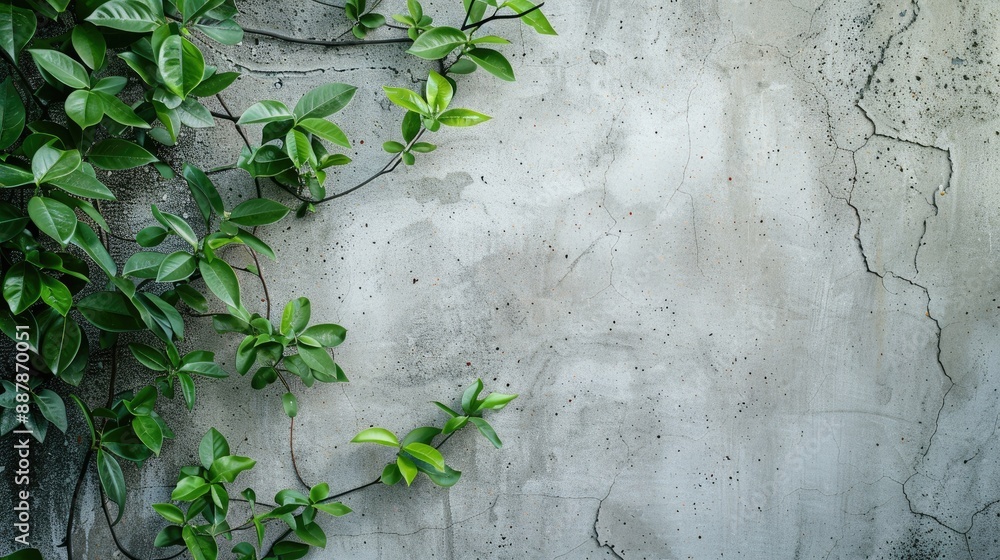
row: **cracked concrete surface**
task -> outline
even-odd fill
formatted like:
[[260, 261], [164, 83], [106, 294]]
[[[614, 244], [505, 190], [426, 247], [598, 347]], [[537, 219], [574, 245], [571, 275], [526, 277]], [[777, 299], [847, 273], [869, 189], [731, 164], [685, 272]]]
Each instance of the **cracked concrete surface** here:
[[[469, 432], [450, 440], [444, 453], [465, 474], [454, 489], [372, 487], [345, 499], [358, 513], [326, 525], [331, 547], [314, 558], [998, 558], [1000, 513], [996, 335], [998, 326], [995, 169], [1000, 83], [997, 29], [1000, 6], [989, 0], [774, 0], [552, 1], [545, 6], [561, 37], [547, 40], [506, 24], [519, 82], [508, 86], [476, 73], [462, 86], [461, 101], [496, 117], [486, 126], [440, 135], [438, 153], [292, 227], [296, 235], [271, 230], [281, 264], [268, 266], [275, 299], [311, 296], [316, 316], [343, 323], [351, 333], [339, 356], [353, 383], [301, 392], [295, 446], [299, 469], [308, 482], [327, 480], [335, 490], [362, 485], [378, 473], [384, 453], [345, 444], [354, 432], [375, 423], [398, 431], [441, 420], [426, 402], [456, 392], [477, 374], [491, 387], [523, 395], [494, 419], [506, 448], [499, 453]], [[274, 389], [232, 403], [235, 380], [198, 388], [204, 414], [170, 413], [181, 438], [137, 479], [142, 488], [128, 513], [127, 544], [146, 553], [157, 522], [134, 504], [165, 499], [166, 481], [209, 425], [219, 426], [238, 450], [261, 461], [251, 481], [261, 495], [297, 484], [285, 451], [288, 432]], [[425, 70], [391, 45], [348, 54], [251, 37], [248, 50], [217, 48], [218, 64], [245, 70], [228, 101], [236, 112], [262, 96], [292, 100], [323, 81], [408, 85]], [[373, 86], [361, 92], [340, 123], [361, 144], [353, 155], [362, 170], [380, 165], [377, 145], [399, 125]], [[318, 38], [331, 33], [321, 5], [241, 2], [246, 24]], [[106, 557], [111, 551], [91, 480], [81, 507], [83, 558]], [[207, 165], [226, 163], [232, 154], [200, 150], [202, 146], [240, 146], [232, 128], [223, 126], [188, 137], [188, 151]], [[222, 179], [234, 199], [247, 187], [236, 175]], [[400, 403], [414, 403], [416, 413], [400, 413]], [[435, 0], [427, 11], [451, 5]]]

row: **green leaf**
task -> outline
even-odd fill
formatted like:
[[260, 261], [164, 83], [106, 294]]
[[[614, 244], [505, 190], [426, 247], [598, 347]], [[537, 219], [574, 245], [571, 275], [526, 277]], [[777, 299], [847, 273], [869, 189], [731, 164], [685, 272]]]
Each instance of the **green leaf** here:
[[273, 122], [295, 118], [292, 112], [282, 102], [270, 100], [266, 100], [257, 103], [248, 108], [239, 119], [237, 124], [255, 124]]
[[[0, 84], [0, 150], [6, 149], [17, 141], [24, 128], [26, 114], [23, 102], [9, 77]], [[4, 6], [0, 5], [0, 24], [2, 24]], [[0, 184], [4, 183], [1, 179]]]
[[314, 523], [301, 524], [297, 525], [294, 532], [298, 538], [302, 540], [306, 544], [321, 548], [325, 548], [327, 542], [325, 534], [320, 526]]
[[413, 91], [405, 88], [382, 87], [391, 102], [403, 108], [421, 115], [430, 116], [432, 111], [429, 105], [420, 95]]
[[485, 437], [493, 444], [496, 449], [501, 449], [503, 444], [492, 427], [488, 422], [481, 418], [471, 417], [470, 420]]
[[68, 314], [73, 302], [71, 293], [65, 284], [45, 274], [40, 274], [41, 286], [41, 299], [50, 307], [55, 310], [64, 317]]
[[307, 163], [316, 163], [316, 158], [308, 138], [300, 130], [292, 129], [287, 134], [285, 138], [285, 150], [291, 160], [296, 168], [300, 168]]
[[332, 83], [319, 86], [305, 94], [294, 107], [294, 117], [299, 122], [306, 119], [326, 117], [335, 113], [346, 107], [353, 97], [357, 88], [346, 84], [338, 83]]
[[188, 410], [193, 410], [196, 400], [196, 390], [192, 377], [186, 373], [182, 372], [178, 372], [177, 377], [179, 383], [181, 387], [183, 397]]
[[91, 24], [85, 22], [74, 27], [71, 36], [71, 41], [75, 50], [83, 62], [92, 69], [100, 68], [104, 63], [107, 47], [103, 34], [99, 31]]
[[179, 525], [183, 525], [185, 522], [185, 517], [181, 509], [171, 503], [158, 503], [151, 506], [159, 515], [169, 522]]
[[199, 458], [205, 469], [210, 469], [214, 461], [222, 457], [230, 455], [230, 448], [224, 436], [214, 428], [211, 428], [202, 439], [199, 446]]
[[30, 173], [20, 168], [5, 164], [0, 163], [0, 187], [5, 188], [14, 187], [34, 183], [34, 176]]
[[469, 51], [466, 55], [484, 69], [495, 76], [507, 81], [515, 81], [514, 73], [511, 65], [504, 55], [495, 50], [477, 47]]
[[465, 426], [468, 422], [469, 418], [468, 416], [457, 416], [449, 419], [446, 423], [442, 431], [443, 434], [448, 434], [458, 430]]
[[336, 365], [325, 349], [301, 345], [299, 348], [299, 354], [307, 365], [312, 369], [330, 375], [335, 374], [336, 370]]
[[161, 351], [141, 343], [130, 343], [129, 348], [134, 357], [144, 366], [154, 371], [167, 371], [168, 367], [166, 358]]
[[310, 302], [307, 298], [301, 297], [290, 301], [284, 308], [280, 325], [280, 332], [286, 335], [303, 332], [308, 324], [311, 314], [311, 306]]
[[453, 418], [461, 415], [442, 403], [435, 401], [432, 403], [444, 411]]
[[390, 486], [399, 482], [402, 478], [399, 468], [395, 463], [391, 463], [386, 465], [380, 477], [382, 483]]
[[123, 403], [128, 411], [133, 415], [147, 417], [153, 412], [158, 394], [156, 388], [151, 385], [147, 385], [140, 390], [133, 398], [124, 400]]
[[160, 212], [156, 206], [152, 204], [151, 209], [155, 218], [184, 240], [188, 242], [193, 248], [197, 249], [198, 245], [198, 239], [195, 233], [189, 224], [182, 218], [173, 214], [164, 212]]
[[105, 454], [103, 450], [98, 450], [97, 455], [97, 463], [99, 478], [102, 488], [112, 502], [116, 503], [118, 510], [117, 516], [112, 524], [116, 525], [124, 513], [124, 508], [126, 501], [126, 490], [124, 476], [120, 466], [115, 458], [109, 455]]
[[416, 467], [412, 461], [404, 456], [400, 455], [396, 459], [396, 464], [399, 470], [409, 487], [417, 475], [417, 471]]
[[85, 19], [97, 25], [134, 33], [152, 32], [164, 23], [162, 4], [156, 0], [109, 0], [98, 7]]
[[84, 129], [100, 123], [104, 115], [104, 108], [101, 99], [95, 94], [86, 90], [76, 90], [67, 97], [65, 102], [64, 109], [68, 117]]
[[70, 365], [81, 348], [83, 334], [79, 327], [73, 319], [59, 316], [49, 324], [42, 338], [40, 352], [46, 364], [53, 373], [58, 375]]
[[103, 110], [106, 115], [116, 122], [125, 126], [130, 126], [143, 129], [149, 129], [150, 125], [136, 114], [134, 110], [112, 94], [104, 92], [91, 90], [101, 101], [103, 105]]
[[383, 15], [374, 13], [369, 13], [359, 17], [359, 22], [365, 27], [369, 29], [375, 29], [386, 24], [386, 19]]
[[207, 362], [194, 362], [185, 364], [181, 367], [181, 371], [196, 373], [207, 377], [218, 378], [224, 378], [228, 377], [228, 373], [215, 363], [206, 361]]
[[296, 417], [298, 409], [297, 404], [297, 400], [294, 394], [290, 393], [285, 393], [282, 397], [282, 402], [285, 413], [290, 418]]
[[489, 35], [485, 36], [477, 37], [470, 42], [475, 45], [482, 44], [510, 44], [510, 41], [502, 37], [497, 36], [493, 35]]
[[80, 222], [77, 226], [72, 242], [79, 247], [110, 277], [114, 277], [116, 273], [116, 264], [94, 231], [86, 223]]
[[8, 271], [3, 284], [3, 295], [12, 313], [18, 316], [39, 299], [41, 291], [41, 284], [37, 268], [22, 261], [13, 265]]
[[214, 537], [205, 535], [197, 535], [191, 525], [185, 525], [182, 530], [182, 537], [186, 545], [194, 560], [217, 560], [218, 554], [217, 544]]
[[210, 218], [212, 211], [220, 215], [224, 212], [224, 206], [220, 195], [212, 182], [203, 171], [185, 162], [182, 173], [184, 178], [203, 216], [207, 220]]
[[249, 227], [270, 224], [280, 220], [291, 210], [288, 208], [272, 200], [260, 198], [261, 199], [250, 199], [240, 204], [233, 209], [229, 216], [229, 221], [245, 227]]
[[278, 492], [275, 496], [275, 501], [279, 506], [298, 505], [309, 505], [309, 499], [300, 492], [290, 489], [286, 489]]
[[16, 64], [18, 57], [18, 53], [24, 48], [34, 35], [37, 25], [37, 19], [33, 11], [14, 6], [7, 2], [2, 2], [0, 6], [0, 46]]
[[214, 96], [229, 87], [240, 75], [238, 72], [218, 72], [203, 80], [190, 94], [201, 98]]
[[93, 147], [87, 157], [94, 165], [103, 169], [114, 170], [130, 169], [158, 161], [155, 156], [143, 148], [131, 142], [117, 138], [108, 138]]
[[383, 144], [383, 149], [388, 153], [392, 154], [399, 153], [405, 150], [405, 146], [397, 141], [388, 141]]
[[226, 262], [216, 258], [210, 262], [206, 260], [199, 260], [199, 269], [208, 287], [221, 301], [235, 308], [241, 307], [240, 290], [238, 280], [233, 270]]
[[243, 41], [244, 31], [237, 22], [230, 18], [225, 20], [209, 23], [201, 23], [195, 24], [195, 28], [201, 31], [206, 35], [219, 43], [227, 45], [235, 45]]
[[455, 74], [464, 75], [473, 73], [478, 67], [474, 61], [464, 58], [458, 60], [451, 66], [447, 69], [449, 74]]
[[111, 332], [126, 332], [144, 329], [142, 322], [137, 318], [137, 313], [131, 303], [122, 293], [105, 291], [92, 294], [84, 298], [77, 303], [77, 308], [88, 321], [100, 329]]
[[421, 129], [421, 119], [418, 113], [412, 111], [408, 111], [403, 118], [401, 125], [401, 131], [405, 142], [409, 143], [413, 141]]
[[39, 68], [45, 71], [55, 79], [64, 84], [74, 89], [90, 88], [89, 74], [84, 66], [59, 51], [48, 49], [29, 49], [28, 51]]
[[441, 123], [447, 126], [458, 127], [465, 127], [472, 126], [489, 120], [492, 118], [483, 114], [467, 109], [451, 109], [441, 114], [438, 119]]
[[454, 94], [454, 89], [448, 80], [433, 70], [430, 71], [426, 86], [426, 95], [427, 101], [431, 107], [433, 114], [438, 114], [444, 111], [450, 104]]
[[34, 401], [42, 415], [46, 419], [59, 429], [64, 434], [68, 428], [65, 406], [62, 398], [53, 391], [49, 389], [41, 389], [34, 394]]
[[53, 199], [36, 196], [30, 199], [28, 203], [28, 213], [32, 221], [41, 231], [65, 246], [72, 238], [76, 230], [78, 220], [73, 209]]
[[251, 469], [257, 463], [252, 459], [245, 457], [233, 455], [227, 455], [214, 460], [209, 470], [209, 475], [212, 483], [222, 481], [230, 483], [243, 471]]
[[53, 140], [39, 148], [33, 155], [31, 165], [36, 184], [42, 184], [65, 176], [77, 170], [83, 164], [80, 152], [76, 150], [66, 151], [55, 149], [52, 145], [55, 141]]
[[468, 39], [467, 34], [456, 28], [443, 26], [434, 28], [421, 34], [407, 52], [425, 60], [437, 60], [445, 57], [456, 48], [465, 44]]
[[198, 476], [188, 476], [179, 480], [176, 487], [171, 494], [171, 499], [178, 501], [192, 501], [204, 495], [210, 491], [210, 485], [202, 478]]
[[434, 467], [439, 471], [444, 471], [445, 466], [443, 457], [437, 449], [423, 443], [415, 442], [404, 447], [403, 450], [419, 460], [429, 464]]
[[344, 132], [336, 125], [324, 119], [316, 118], [307, 118], [298, 122], [297, 126], [306, 131], [312, 134], [330, 142], [347, 148], [351, 147], [350, 141]]
[[96, 446], [97, 442], [97, 435], [95, 426], [93, 416], [89, 408], [80, 398], [73, 394], [69, 394], [70, 398], [75, 402], [83, 415], [91, 435], [91, 447]]
[[128, 82], [127, 78], [123, 76], [109, 76], [100, 79], [90, 90], [96, 93], [102, 93], [113, 96], [118, 94], [124, 89]]
[[171, 35], [164, 39], [160, 46], [157, 56], [157, 64], [160, 74], [167, 89], [183, 99], [187, 97], [201, 81], [205, 72], [205, 64], [203, 55], [199, 48], [185, 38], [175, 35]]
[[201, 104], [196, 98], [188, 96], [177, 108], [177, 111], [183, 124], [192, 128], [212, 128], [215, 124], [214, 118], [208, 108]]
[[345, 340], [347, 331], [342, 326], [334, 324], [318, 324], [310, 327], [301, 332], [302, 335], [310, 337], [314, 339], [324, 347], [330, 348], [338, 346]]
[[185, 251], [177, 251], [165, 257], [159, 267], [156, 276], [157, 282], [175, 282], [183, 280], [191, 276], [195, 271], [197, 267], [195, 258], [189, 253]]
[[208, 309], [208, 303], [206, 298], [197, 290], [187, 284], [176, 285], [175, 290], [181, 299], [183, 301], [194, 310], [201, 313], [207, 313]]
[[411, 151], [418, 153], [427, 153], [431, 152], [435, 150], [437, 146], [426, 142], [416, 142], [411, 147]]
[[153, 547], [163, 547], [183, 545], [184, 543], [182, 537], [182, 526], [168, 525], [159, 532], [154, 539]]
[[464, 391], [462, 399], [462, 406], [464, 411], [467, 415], [471, 415], [477, 411], [476, 401], [483, 388], [483, 383], [481, 379], [478, 379]]
[[399, 447], [399, 442], [396, 436], [391, 432], [383, 428], [375, 427], [361, 431], [350, 441], [357, 443], [375, 443], [381, 445], [392, 447]]
[[23, 215], [19, 209], [8, 203], [0, 202], [0, 242], [8, 241], [23, 231], [29, 220], [28, 218]]
[[505, 407], [508, 403], [517, 398], [518, 394], [512, 394], [490, 393], [482, 402], [479, 407], [479, 410], [484, 410], [488, 409], [493, 410], [499, 410]]
[[[548, 35], [558, 35], [540, 9], [530, 12], [520, 18], [525, 24], [536, 30], [539, 34]], [[517, 13], [524, 13], [536, 6], [528, 0], [506, 0], [505, 5], [513, 9]]]
[[322, 511], [336, 517], [342, 516], [352, 512], [353, 510], [349, 507], [339, 502], [331, 502], [329, 503], [319, 503], [312, 505], [316, 509]]
[[139, 231], [136, 236], [136, 243], [143, 247], [151, 247], [159, 245], [166, 237], [168, 233], [167, 230], [158, 226], [149, 226]]
[[309, 497], [310, 503], [320, 502], [329, 496], [329, 485], [325, 482], [314, 485], [310, 490]]
[[131, 255], [123, 268], [122, 273], [123, 276], [131, 276], [137, 278], [155, 278], [162, 262], [166, 258], [166, 254], [158, 252], [139, 251]]
[[116, 198], [112, 192], [102, 183], [97, 179], [81, 170], [77, 170], [65, 176], [48, 180], [47, 182], [67, 192], [81, 197], [105, 200], [115, 200]]
[[132, 419], [132, 426], [137, 436], [143, 443], [148, 448], [153, 451], [156, 456], [158, 456], [162, 446], [163, 438], [163, 434], [158, 423], [152, 418], [148, 416], [138, 416]]

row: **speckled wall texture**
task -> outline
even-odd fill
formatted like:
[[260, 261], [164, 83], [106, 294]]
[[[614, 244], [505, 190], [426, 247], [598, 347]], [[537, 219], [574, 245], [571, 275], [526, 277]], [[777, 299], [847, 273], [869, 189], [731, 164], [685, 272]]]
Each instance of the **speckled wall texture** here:
[[[1000, 3], [992, 0], [550, 0], [545, 8], [560, 37], [540, 37], [511, 21], [502, 24], [519, 82], [510, 85], [478, 72], [463, 83], [460, 102], [494, 116], [486, 125], [439, 135], [439, 151], [303, 221], [267, 231], [280, 263], [267, 266], [274, 298], [311, 297], [314, 316], [344, 324], [351, 332], [338, 357], [353, 382], [301, 392], [295, 446], [299, 470], [308, 481], [328, 480], [334, 490], [356, 486], [378, 475], [385, 453], [345, 443], [359, 430], [375, 423], [400, 431], [442, 419], [430, 401], [455, 392], [480, 374], [489, 386], [522, 396], [493, 419], [506, 447], [500, 452], [471, 432], [449, 441], [444, 451], [465, 475], [453, 490], [372, 486], [345, 499], [358, 513], [326, 524], [331, 546], [311, 558], [817, 559], [1000, 558], [1000, 444], [998, 440], [998, 253], [991, 236], [998, 219], [997, 161], [1000, 142]], [[292, 101], [316, 84], [339, 80], [363, 86], [340, 122], [355, 142], [359, 175], [382, 164], [378, 146], [397, 130], [399, 114], [387, 105], [378, 85], [412, 86], [428, 69], [393, 46], [339, 51], [248, 37], [242, 47], [213, 48], [216, 64], [245, 72], [226, 100], [237, 113], [261, 97]], [[288, 426], [274, 390], [251, 394], [244, 378], [200, 386], [201, 412], [166, 411], [181, 436], [138, 477], [122, 538], [145, 558], [159, 522], [138, 504], [165, 499], [178, 465], [191, 461], [198, 437], [214, 424], [234, 442], [234, 451], [260, 459], [251, 481], [262, 496], [297, 483], [287, 454]], [[328, 38], [337, 14], [314, 2], [240, 1], [244, 25]], [[113, 558], [93, 479], [85, 485], [76, 540], [82, 558]], [[226, 163], [239, 151], [240, 137], [224, 122], [215, 130], [188, 134], [182, 149], [202, 166]], [[52, 528], [38, 526], [39, 538], [62, 540], [65, 500], [54, 497]], [[447, 22], [457, 1], [434, 0], [425, 7]], [[185, 205], [182, 183], [167, 184], [163, 204]], [[80, 460], [76, 441], [51, 447], [52, 457]], [[236, 199], [247, 181], [236, 174], [220, 180]], [[45, 481], [48, 489], [67, 484], [64, 472]], [[231, 365], [232, 346], [219, 345]]]

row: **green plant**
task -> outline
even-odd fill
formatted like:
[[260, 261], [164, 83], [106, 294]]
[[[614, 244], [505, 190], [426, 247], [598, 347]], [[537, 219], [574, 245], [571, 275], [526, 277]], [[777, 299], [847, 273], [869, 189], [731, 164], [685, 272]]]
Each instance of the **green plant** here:
[[[274, 321], [260, 256], [275, 260], [275, 253], [256, 230], [286, 218], [291, 209], [262, 190], [269, 183], [299, 201], [297, 216], [358, 189], [437, 148], [422, 138], [447, 126], [473, 126], [490, 120], [484, 113], [451, 106], [459, 87], [454, 77], [481, 69], [512, 82], [513, 69], [501, 52], [482, 46], [508, 43], [503, 37], [476, 34], [493, 20], [519, 19], [542, 34], [555, 34], [539, 6], [525, 0], [464, 0], [465, 18], [459, 27], [436, 26], [417, 0], [407, 0], [407, 13], [394, 15], [407, 37], [380, 41], [407, 43], [414, 57], [439, 62], [439, 71], [429, 71], [424, 92], [385, 87], [387, 98], [402, 109], [401, 139], [384, 142], [389, 161], [368, 179], [330, 195], [326, 190], [334, 167], [351, 164], [351, 158], [335, 151], [352, 147], [346, 133], [329, 119], [349, 105], [357, 89], [348, 84], [327, 84], [310, 91], [291, 108], [278, 101], [257, 102], [239, 116], [211, 112], [201, 100], [215, 96], [227, 108], [221, 95], [239, 76], [210, 65], [197, 43], [208, 41], [237, 45], [247, 31], [295, 41], [274, 33], [241, 29], [234, 0], [0, 0], [0, 186], [7, 196], [0, 204], [0, 263], [4, 308], [0, 309], [0, 329], [30, 357], [0, 395], [0, 435], [23, 425], [42, 443], [52, 426], [64, 433], [69, 425], [62, 393], [75, 403], [88, 427], [91, 445], [78, 474], [81, 481], [94, 461], [102, 490], [117, 507], [112, 526], [121, 519], [128, 495], [122, 463], [140, 466], [163, 451], [173, 432], [156, 410], [159, 399], [181, 397], [189, 411], [197, 406], [194, 378], [227, 378], [212, 352], [191, 346], [185, 339], [186, 322], [209, 316], [217, 333], [242, 335], [234, 367], [256, 390], [281, 382], [281, 406], [291, 419], [300, 413], [291, 376], [306, 386], [348, 380], [330, 351], [345, 341], [346, 329], [331, 323], [313, 323], [309, 299], [293, 298]], [[173, 498], [188, 505], [186, 512], [169, 503], [153, 507], [175, 526], [157, 537], [158, 545], [185, 545], [194, 558], [216, 558], [215, 535], [228, 535], [228, 485], [254, 461], [229, 454], [225, 439], [213, 428], [202, 443], [202, 465], [183, 469]], [[419, 427], [401, 440], [377, 427], [357, 435], [355, 442], [391, 443], [399, 450], [380, 480], [412, 482], [419, 471], [443, 487], [457, 483], [460, 473], [447, 466], [433, 439], [450, 435], [470, 422], [499, 449], [500, 441], [481, 413], [502, 408], [516, 396], [494, 394], [478, 400], [483, 384], [479, 380], [462, 397], [463, 415], [437, 402], [451, 417], [442, 428]], [[152, 165], [164, 179], [182, 177], [199, 212], [192, 220], [150, 205], [149, 225], [134, 235], [120, 232], [105, 217], [105, 206], [117, 203], [117, 186], [107, 183], [108, 172]], [[333, 504], [324, 485], [313, 485], [308, 496], [289, 489], [264, 514], [253, 513], [253, 526], [278, 518], [289, 526], [264, 558], [295, 558], [326, 541], [314, 520], [317, 511], [343, 516], [351, 510]], [[207, 171], [164, 159], [183, 128], [213, 127], [216, 118], [262, 127], [260, 146], [247, 143], [233, 164]], [[256, 184], [256, 196], [230, 207], [209, 176], [232, 168], [246, 171]], [[389, 24], [362, 0], [348, 0], [343, 12], [357, 39]], [[95, 406], [72, 392], [97, 365], [96, 356], [108, 364], [107, 401]], [[118, 363], [129, 356], [151, 373], [135, 389], [119, 389]], [[249, 310], [241, 296], [240, 274], [257, 279], [265, 292], [264, 309]], [[257, 547], [238, 545], [237, 556], [254, 559], [264, 543], [260, 528]], [[68, 557], [72, 557], [73, 504], [66, 539]], [[261, 505], [250, 490], [242, 493], [253, 511]], [[333, 45], [365, 45], [364, 41], [324, 42]], [[112, 254], [128, 253], [121, 268]], [[303, 543], [284, 538], [293, 532]]]

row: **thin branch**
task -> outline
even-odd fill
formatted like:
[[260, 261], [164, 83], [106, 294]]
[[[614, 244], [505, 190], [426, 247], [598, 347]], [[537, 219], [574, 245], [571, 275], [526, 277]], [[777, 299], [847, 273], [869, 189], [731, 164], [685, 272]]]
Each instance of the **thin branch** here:
[[225, 113], [221, 113], [214, 111], [209, 111], [213, 117], [225, 120], [236, 123], [239, 120], [231, 114]]
[[72, 535], [75, 516], [75, 509], [77, 500], [79, 496], [86, 473], [88, 472], [90, 460], [93, 454], [93, 447], [87, 449], [88, 450], [84, 458], [71, 499], [69, 507], [69, 517], [67, 523], [66, 534], [61, 546], [66, 548], [67, 556], [68, 560], [73, 560], [72, 549]]
[[[110, 513], [102, 490], [101, 504], [114, 544], [120, 552], [130, 560], [150, 560], [138, 557], [133, 554], [121, 544], [111, 522]], [[183, 549], [173, 555], [159, 558], [152, 560], [171, 560], [180, 556], [186, 552], [186, 549]]]
[[244, 28], [244, 32], [247, 33], [269, 37], [291, 43], [332, 47], [345, 47], [378, 44], [396, 44], [413, 43], [409, 37], [386, 39], [360, 40], [334, 41], [293, 37], [268, 30], [262, 30], [250, 28]]
[[[237, 122], [238, 119], [233, 121], [235, 127], [248, 149], [252, 149], [250, 140], [243, 128]], [[226, 113], [230, 118], [235, 118], [233, 112], [226, 103], [220, 93], [216, 93], [216, 97]], [[258, 198], [262, 198], [262, 190], [260, 182], [255, 176], [254, 181]]]
[[[496, 13], [493, 15], [476, 23], [472, 23], [466, 22], [461, 29], [463, 31], [473, 28], [478, 28], [492, 21], [507, 19], [517, 19], [522, 17], [542, 8], [546, 2], [543, 2], [521, 13], [497, 15]], [[471, 7], [475, 2], [473, 1], [470, 5], [470, 13], [471, 11]]]
[[295, 419], [290, 417], [289, 438], [289, 446], [290, 456], [294, 472], [298, 480], [303, 487], [307, 489], [311, 488], [309, 484], [306, 483], [298, 468], [294, 447], [294, 433]]

